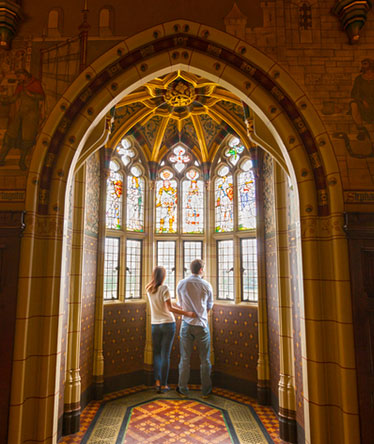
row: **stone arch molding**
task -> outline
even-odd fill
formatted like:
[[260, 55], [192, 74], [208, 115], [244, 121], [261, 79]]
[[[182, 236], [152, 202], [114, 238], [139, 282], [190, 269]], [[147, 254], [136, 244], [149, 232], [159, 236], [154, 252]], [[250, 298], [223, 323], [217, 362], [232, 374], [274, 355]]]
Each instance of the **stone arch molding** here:
[[[314, 305], [306, 310], [305, 318], [320, 316], [322, 275], [319, 267], [312, 262], [320, 253], [318, 241], [321, 230], [325, 229], [328, 240], [324, 245], [326, 259], [338, 264], [348, 256], [342, 229], [343, 200], [339, 172], [327, 132], [307, 96], [281, 66], [256, 49], [235, 37], [201, 24], [182, 20], [178, 20], [154, 27], [129, 38], [115, 46], [85, 69], [64, 94], [51, 113], [38, 138], [28, 175], [26, 205], [26, 228], [22, 244], [17, 320], [9, 435], [9, 442], [16, 443], [26, 441], [55, 442], [57, 431], [57, 382], [59, 378], [60, 333], [58, 325], [60, 313], [59, 298], [62, 256], [64, 208], [67, 181], [92, 130], [122, 97], [156, 76], [179, 69], [191, 71], [215, 81], [238, 95], [256, 114], [280, 149], [299, 193], [304, 270], [307, 281], [304, 294], [306, 301], [314, 299]], [[349, 426], [350, 432], [336, 438], [336, 442], [356, 442], [358, 426], [355, 388], [355, 371], [353, 349], [347, 351], [347, 347], [330, 357], [317, 347], [321, 332], [320, 326], [305, 324], [306, 373], [318, 371], [325, 379], [326, 370], [320, 366], [313, 368], [315, 362], [334, 362], [336, 366], [329, 377], [340, 385], [341, 398], [330, 400], [322, 388], [329, 383], [328, 378], [319, 386], [309, 388], [306, 380], [305, 400], [307, 416], [305, 425], [307, 440], [312, 439], [313, 432], [328, 437], [326, 416], [331, 416], [331, 422]], [[333, 318], [334, 344], [352, 344], [351, 313], [337, 308]], [[345, 269], [335, 265], [329, 277], [333, 280], [346, 281]], [[339, 288], [339, 296], [349, 301], [349, 282]], [[27, 378], [19, 378], [30, 372], [40, 378], [40, 384], [31, 384]], [[42, 340], [37, 343], [29, 333], [30, 328], [39, 328]], [[33, 425], [27, 418], [30, 411], [38, 412]], [[37, 313], [33, 313], [31, 307], [37, 302]], [[33, 315], [32, 327], [26, 320]], [[342, 325], [336, 326], [336, 319], [343, 321]]]

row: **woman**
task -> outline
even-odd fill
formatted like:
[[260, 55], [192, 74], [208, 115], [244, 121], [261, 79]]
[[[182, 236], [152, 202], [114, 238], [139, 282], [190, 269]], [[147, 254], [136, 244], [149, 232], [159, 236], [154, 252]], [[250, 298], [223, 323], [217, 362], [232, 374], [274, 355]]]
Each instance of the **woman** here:
[[162, 393], [169, 390], [167, 383], [169, 368], [171, 349], [176, 329], [176, 325], [175, 318], [173, 313], [184, 315], [188, 317], [197, 317], [194, 312], [185, 311], [172, 305], [170, 298], [170, 294], [167, 286], [163, 285], [166, 275], [166, 271], [164, 267], [156, 266], [152, 273], [152, 279], [146, 286], [147, 295], [150, 303], [151, 311], [152, 336], [153, 348], [155, 385], [158, 393]]

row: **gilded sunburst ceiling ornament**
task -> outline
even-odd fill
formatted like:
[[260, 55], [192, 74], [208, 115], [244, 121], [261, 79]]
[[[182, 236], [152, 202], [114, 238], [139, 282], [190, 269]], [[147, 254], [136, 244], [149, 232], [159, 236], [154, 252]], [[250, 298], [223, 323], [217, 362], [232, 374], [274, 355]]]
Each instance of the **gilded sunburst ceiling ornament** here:
[[[130, 132], [137, 135], [138, 139], [143, 141], [150, 153], [149, 157], [151, 161], [159, 161], [166, 152], [181, 142], [188, 146], [202, 162], [206, 162], [213, 155], [218, 145], [223, 139], [228, 128], [232, 128], [244, 142], [248, 145], [243, 115], [241, 114], [242, 104], [239, 98], [219, 84], [192, 73], [181, 71], [176, 71], [150, 81], [121, 100], [116, 106], [116, 115], [121, 118], [116, 125], [118, 133], [125, 134]], [[134, 110], [129, 115], [123, 110], [128, 107]], [[142, 106], [134, 108], [135, 103]]]
[[168, 105], [174, 107], [184, 107], [189, 105], [196, 99], [197, 95], [193, 86], [193, 85], [187, 82], [180, 78], [179, 78], [174, 81], [168, 85], [166, 92], [163, 97]]

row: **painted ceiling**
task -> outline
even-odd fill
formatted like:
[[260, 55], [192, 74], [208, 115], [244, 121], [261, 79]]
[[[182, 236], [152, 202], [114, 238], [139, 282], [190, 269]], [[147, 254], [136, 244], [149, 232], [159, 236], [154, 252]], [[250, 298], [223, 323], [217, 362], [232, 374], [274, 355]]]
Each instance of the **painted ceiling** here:
[[112, 140], [117, 140], [126, 135], [133, 135], [143, 148], [149, 160], [158, 162], [180, 141], [191, 149], [202, 162], [210, 161], [223, 139], [229, 134], [235, 134], [241, 138], [246, 145], [246, 135], [243, 109], [240, 99], [220, 85], [193, 74], [181, 71], [177, 71], [151, 81], [127, 96], [116, 105], [115, 116], [112, 132]]

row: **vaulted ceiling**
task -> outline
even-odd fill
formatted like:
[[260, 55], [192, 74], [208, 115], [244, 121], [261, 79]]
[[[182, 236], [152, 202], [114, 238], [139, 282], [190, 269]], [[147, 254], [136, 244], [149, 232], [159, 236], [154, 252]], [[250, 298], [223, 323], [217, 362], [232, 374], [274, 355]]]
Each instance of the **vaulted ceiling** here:
[[242, 103], [236, 96], [221, 86], [196, 75], [181, 71], [177, 71], [151, 81], [127, 96], [116, 105], [115, 118], [112, 133], [112, 140], [116, 141], [126, 135], [133, 135], [141, 146], [148, 160], [159, 162], [172, 147], [180, 141], [192, 150], [198, 159], [203, 162], [211, 161], [223, 139], [230, 133], [238, 136], [248, 149], [251, 145], [246, 133]]

